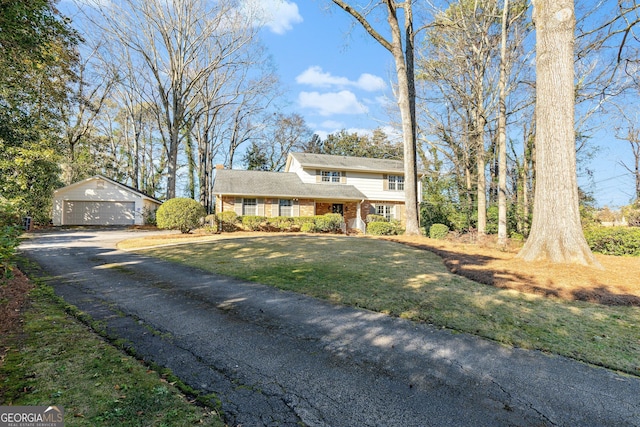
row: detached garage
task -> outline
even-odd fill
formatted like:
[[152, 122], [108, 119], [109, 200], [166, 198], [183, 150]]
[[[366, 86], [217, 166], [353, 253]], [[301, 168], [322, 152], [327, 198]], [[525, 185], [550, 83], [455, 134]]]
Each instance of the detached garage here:
[[154, 212], [162, 203], [158, 200], [146, 195], [131, 187], [122, 184], [100, 175], [92, 177], [59, 189], [54, 192], [52, 223], [57, 226], [66, 225], [143, 225], [146, 212]]

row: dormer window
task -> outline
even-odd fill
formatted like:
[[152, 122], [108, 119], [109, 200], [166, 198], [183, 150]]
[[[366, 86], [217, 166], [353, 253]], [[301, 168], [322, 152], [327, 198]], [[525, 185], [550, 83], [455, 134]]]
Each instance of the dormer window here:
[[404, 191], [404, 176], [396, 175], [389, 175], [388, 178], [388, 190], [403, 191]]

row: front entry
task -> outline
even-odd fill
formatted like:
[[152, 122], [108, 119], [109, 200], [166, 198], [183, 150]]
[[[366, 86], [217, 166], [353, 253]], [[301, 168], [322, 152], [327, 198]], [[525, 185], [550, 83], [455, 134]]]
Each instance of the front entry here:
[[342, 215], [344, 218], [344, 205], [342, 204], [333, 204], [332, 207], [332, 213], [336, 213]]

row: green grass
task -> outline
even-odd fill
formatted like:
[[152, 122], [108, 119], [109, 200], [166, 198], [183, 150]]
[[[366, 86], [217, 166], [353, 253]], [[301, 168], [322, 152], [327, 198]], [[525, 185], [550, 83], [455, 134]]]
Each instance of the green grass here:
[[482, 336], [510, 346], [543, 350], [640, 376], [640, 307], [614, 307], [582, 302], [570, 302], [486, 286], [449, 273], [439, 257], [429, 252], [382, 240], [336, 236], [276, 236], [222, 239], [217, 241], [148, 249], [144, 253], [225, 275], [253, 281], [347, 305], [358, 307]]
[[0, 368], [0, 404], [24, 406], [37, 405], [57, 405], [65, 407], [65, 426], [188, 426], [195, 425], [224, 426], [216, 412], [188, 401], [173, 383], [171, 376], [161, 375], [145, 366], [132, 357], [125, 354], [95, 334], [86, 326], [68, 314], [62, 304], [48, 287], [42, 285], [35, 288], [31, 294], [31, 305], [24, 317], [24, 326], [22, 336], [2, 337], [2, 345], [9, 349]]

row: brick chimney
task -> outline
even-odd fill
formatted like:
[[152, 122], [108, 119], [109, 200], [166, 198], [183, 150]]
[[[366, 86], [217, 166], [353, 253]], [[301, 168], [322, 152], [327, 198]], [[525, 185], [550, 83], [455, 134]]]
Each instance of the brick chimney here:
[[216, 170], [220, 170], [224, 169], [224, 165], [222, 164], [217, 164], [215, 167]]

